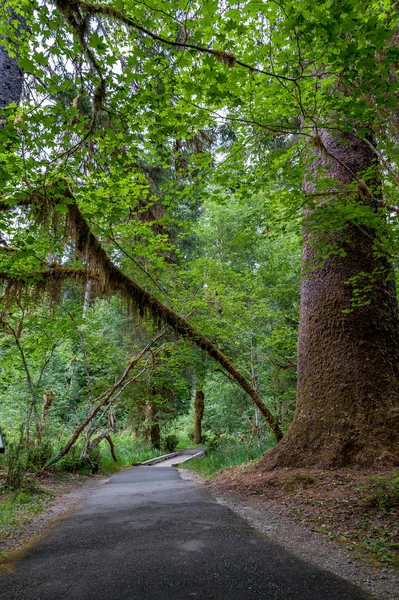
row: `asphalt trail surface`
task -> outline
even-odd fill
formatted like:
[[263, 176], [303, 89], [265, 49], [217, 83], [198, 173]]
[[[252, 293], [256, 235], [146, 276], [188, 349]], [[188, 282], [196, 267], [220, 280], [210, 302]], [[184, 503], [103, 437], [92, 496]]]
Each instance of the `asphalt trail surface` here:
[[153, 466], [133, 468], [117, 474], [88, 497], [81, 506], [64, 520], [22, 558], [13, 571], [0, 579], [0, 600], [186, 600], [219, 600], [365, 600], [369, 596], [346, 582], [297, 558], [252, 529], [245, 521], [225, 507], [217, 503], [207, 490], [181, 478], [177, 470]]
[[178, 464], [187, 460], [205, 449], [201, 447], [197, 447], [192, 449], [186, 449], [182, 450], [180, 454], [172, 458], [163, 461], [155, 464], [158, 467], [169, 467], [174, 466]]

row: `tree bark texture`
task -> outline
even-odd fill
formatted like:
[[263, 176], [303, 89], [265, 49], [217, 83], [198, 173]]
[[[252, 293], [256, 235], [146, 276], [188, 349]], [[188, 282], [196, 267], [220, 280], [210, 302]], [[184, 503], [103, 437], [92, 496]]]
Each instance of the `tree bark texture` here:
[[195, 444], [201, 443], [202, 439], [202, 421], [204, 413], [204, 394], [202, 390], [197, 390], [195, 395], [194, 408], [195, 413], [194, 416], [194, 438], [193, 440]]
[[[10, 57], [5, 49], [1, 44], [1, 39], [0, 42], [0, 109], [5, 108], [14, 102], [18, 104], [20, 101], [22, 93], [23, 79], [23, 74], [17, 63], [16, 58]], [[21, 18], [12, 13], [13, 18], [19, 19], [21, 22], [21, 26], [24, 27], [24, 23]]]
[[[328, 234], [345, 250], [345, 255], [331, 255], [310, 274], [302, 276], [299, 338], [298, 343], [298, 379], [296, 412], [289, 432], [278, 446], [264, 456], [265, 468], [311, 466], [387, 465], [399, 463], [399, 344], [398, 311], [391, 269], [386, 259], [376, 256], [374, 245], [376, 234], [369, 228], [349, 223], [344, 232]], [[367, 144], [349, 136], [334, 137], [330, 132], [324, 131], [320, 135], [323, 147], [318, 151], [312, 150], [311, 166], [304, 184], [305, 192], [311, 194], [316, 192], [321, 167], [329, 167], [328, 176], [336, 180], [335, 187], [343, 190], [366, 170], [373, 168], [375, 157]], [[366, 295], [369, 303], [354, 308], [348, 313], [342, 312], [350, 307], [354, 288], [346, 282], [361, 273], [376, 275], [365, 279], [371, 286]], [[305, 219], [302, 260], [304, 274], [318, 264], [317, 240], [314, 233], [307, 232]], [[365, 198], [361, 193], [357, 201], [375, 206], [377, 201], [371, 196]], [[320, 204], [331, 201], [327, 193]]]
[[147, 431], [147, 435], [148, 439], [153, 447], [158, 449], [160, 446], [161, 437], [160, 434], [160, 428], [159, 424], [156, 419], [157, 411], [156, 405], [152, 402], [148, 402], [146, 405], [146, 413]]

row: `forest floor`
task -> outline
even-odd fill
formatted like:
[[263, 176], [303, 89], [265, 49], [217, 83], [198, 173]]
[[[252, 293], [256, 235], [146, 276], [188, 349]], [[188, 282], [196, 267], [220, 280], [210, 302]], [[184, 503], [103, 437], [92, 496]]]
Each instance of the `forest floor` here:
[[397, 598], [399, 575], [399, 472], [352, 469], [334, 470], [306, 469], [282, 469], [271, 472], [261, 472], [255, 463], [225, 469], [205, 483], [212, 493], [231, 508], [247, 519], [261, 532], [294, 553], [323, 567], [371, 591], [381, 598]]

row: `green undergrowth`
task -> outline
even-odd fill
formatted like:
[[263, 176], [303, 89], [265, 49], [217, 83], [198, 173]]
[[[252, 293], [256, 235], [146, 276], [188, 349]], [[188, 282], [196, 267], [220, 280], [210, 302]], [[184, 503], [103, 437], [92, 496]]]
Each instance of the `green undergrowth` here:
[[381, 563], [399, 568], [399, 525], [398, 521], [399, 511], [399, 471], [397, 470], [386, 476], [382, 477], [373, 477], [368, 485], [357, 488], [366, 509], [363, 520], [359, 525], [359, 530], [351, 537], [357, 549]]
[[206, 446], [206, 442], [200, 444], [196, 444], [191, 441], [183, 440], [181, 442], [180, 440], [176, 447], [176, 450], [193, 449], [198, 447], [199, 448]]
[[399, 556], [398, 529], [392, 529], [384, 523], [379, 524], [373, 523], [368, 523], [366, 518], [363, 524], [363, 535], [361, 540], [352, 539], [351, 542], [355, 546], [351, 548], [358, 552], [361, 556], [365, 556], [374, 566], [387, 565], [392, 567], [399, 568]]
[[30, 490], [17, 490], [13, 491], [7, 490], [3, 490], [0, 494], [0, 557], [8, 555], [6, 550], [2, 547], [6, 538], [17, 528], [31, 521], [33, 517], [45, 511], [47, 508], [53, 496], [52, 492], [48, 490], [44, 491], [38, 488], [34, 488]]
[[142, 462], [159, 456], [165, 452], [152, 448], [148, 443], [138, 440], [131, 434], [124, 432], [112, 436], [115, 447], [115, 451], [118, 461], [114, 463], [109, 446], [106, 441], [101, 442], [100, 453], [99, 467], [102, 472], [107, 475], [132, 465], [134, 463]]
[[250, 445], [246, 442], [233, 443], [224, 441], [215, 447], [210, 449], [205, 456], [194, 459], [181, 466], [184, 468], [189, 468], [204, 477], [210, 477], [225, 468], [240, 465], [258, 459], [268, 450], [272, 447], [272, 443], [268, 441], [264, 442], [257, 442]]
[[382, 513], [392, 510], [399, 510], [399, 471], [395, 471], [388, 476], [372, 478], [369, 484], [365, 486], [361, 486], [358, 490], [362, 495], [362, 500], [366, 506], [375, 507]]
[[123, 432], [112, 435], [112, 440], [114, 444], [117, 461], [113, 460], [109, 444], [104, 439], [98, 446], [92, 456], [89, 456], [89, 461], [80, 462], [80, 455], [82, 448], [82, 444], [77, 444], [65, 458], [59, 464], [59, 469], [89, 474], [99, 472], [108, 475], [130, 466], [135, 463], [142, 462], [163, 454], [162, 450], [152, 448], [148, 442], [138, 439], [132, 434], [128, 432]]

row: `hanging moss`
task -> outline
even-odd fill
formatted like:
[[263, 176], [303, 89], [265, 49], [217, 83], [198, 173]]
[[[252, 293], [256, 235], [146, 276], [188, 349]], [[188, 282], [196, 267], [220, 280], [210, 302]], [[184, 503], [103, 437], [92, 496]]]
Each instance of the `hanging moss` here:
[[46, 272], [45, 276], [38, 279], [38, 286], [42, 285], [49, 294], [53, 302], [59, 302], [59, 295], [62, 284], [66, 279], [79, 279], [83, 277], [85, 283], [88, 278], [96, 280], [96, 294], [111, 294], [117, 292], [121, 294], [130, 312], [139, 313], [141, 317], [152, 318], [157, 325], [166, 324], [178, 334], [189, 340], [196, 345], [224, 368], [250, 397], [265, 417], [278, 442], [283, 436], [276, 418], [266, 406], [246, 378], [238, 371], [227, 357], [208, 339], [204, 336], [182, 317], [165, 305], [152, 294], [126, 275], [113, 263], [97, 238], [92, 232], [88, 223], [77, 205], [74, 197], [65, 180], [60, 180], [60, 188], [54, 185], [46, 189], [43, 195], [49, 199], [50, 207], [54, 202], [50, 199], [55, 198], [59, 199], [62, 192], [67, 212], [65, 227], [65, 235], [72, 240], [78, 253], [81, 255], [87, 266], [87, 270], [70, 270], [61, 268]]
[[62, 291], [65, 281], [74, 282], [81, 285], [86, 283], [91, 277], [87, 269], [63, 267], [59, 266], [48, 271], [33, 271], [17, 275], [6, 272], [0, 272], [0, 281], [2, 281], [4, 286], [4, 292], [8, 302], [18, 299], [19, 300], [23, 299], [29, 305], [35, 305], [46, 297], [54, 308], [60, 304]]

